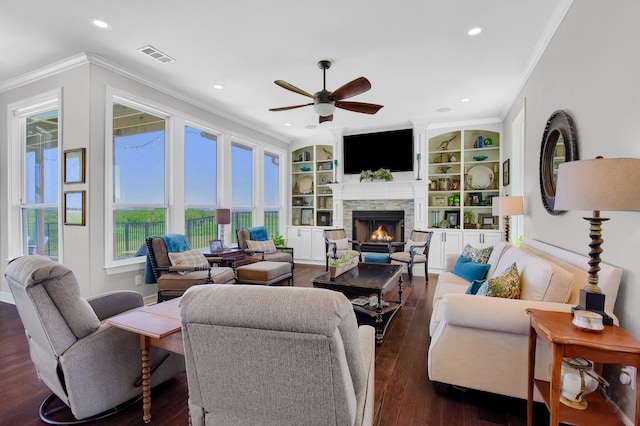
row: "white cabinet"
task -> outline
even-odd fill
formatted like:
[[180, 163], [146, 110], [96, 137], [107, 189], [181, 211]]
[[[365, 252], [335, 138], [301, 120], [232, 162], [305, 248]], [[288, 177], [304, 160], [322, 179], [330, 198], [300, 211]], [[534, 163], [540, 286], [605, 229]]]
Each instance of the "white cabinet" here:
[[295, 260], [311, 260], [312, 254], [312, 248], [311, 244], [312, 238], [312, 229], [307, 227], [288, 227], [287, 230], [286, 244], [294, 249]]
[[475, 248], [482, 248], [494, 246], [502, 241], [502, 232], [498, 231], [488, 230], [482, 230], [472, 231], [466, 230], [464, 233], [464, 247], [468, 244]]
[[446, 255], [452, 253], [460, 253], [462, 250], [462, 231], [446, 229], [435, 229], [431, 240], [429, 254], [429, 269], [443, 269], [445, 261]]
[[313, 261], [324, 262], [325, 258], [324, 232], [324, 228], [301, 226], [289, 226], [287, 230], [286, 242], [287, 246], [294, 247], [294, 260], [305, 261]]

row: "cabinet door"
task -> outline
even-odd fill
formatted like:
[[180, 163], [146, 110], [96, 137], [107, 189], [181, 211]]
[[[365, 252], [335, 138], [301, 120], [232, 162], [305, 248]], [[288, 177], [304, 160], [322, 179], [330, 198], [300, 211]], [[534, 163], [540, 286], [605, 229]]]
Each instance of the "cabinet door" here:
[[443, 267], [444, 265], [444, 259], [447, 254], [460, 254], [462, 250], [462, 237], [461, 232], [457, 231], [447, 231], [445, 234], [445, 238], [443, 242]]
[[320, 261], [324, 262], [326, 257], [324, 237], [324, 229], [320, 229], [316, 228], [317, 229], [313, 229], [312, 236], [312, 260], [316, 261]]
[[486, 247], [495, 246], [502, 241], [503, 232], [499, 231], [490, 231], [484, 233], [483, 243], [485, 248]]
[[468, 244], [475, 248], [482, 248], [494, 246], [501, 241], [501, 231], [464, 231], [464, 243], [465, 247]]
[[434, 230], [429, 251], [429, 265], [430, 269], [442, 270], [444, 267], [446, 255], [452, 253], [459, 254], [462, 249], [462, 236], [460, 231], [450, 230]]
[[312, 250], [311, 245], [312, 239], [311, 228], [295, 227], [289, 227], [287, 230], [287, 245], [288, 245], [294, 248], [294, 255], [296, 260], [311, 260]]

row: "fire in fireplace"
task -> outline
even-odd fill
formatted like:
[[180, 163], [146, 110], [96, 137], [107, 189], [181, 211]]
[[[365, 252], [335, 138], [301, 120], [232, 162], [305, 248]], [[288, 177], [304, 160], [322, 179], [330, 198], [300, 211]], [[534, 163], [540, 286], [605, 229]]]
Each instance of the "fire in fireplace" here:
[[362, 242], [362, 251], [375, 252], [387, 252], [388, 242], [402, 242], [404, 239], [404, 211], [387, 210], [383, 211], [371, 210], [352, 211], [352, 239]]

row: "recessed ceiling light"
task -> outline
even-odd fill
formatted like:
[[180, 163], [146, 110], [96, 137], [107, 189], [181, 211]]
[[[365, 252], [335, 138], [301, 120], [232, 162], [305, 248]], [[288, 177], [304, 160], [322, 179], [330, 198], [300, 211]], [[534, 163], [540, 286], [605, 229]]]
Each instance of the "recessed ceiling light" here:
[[460, 102], [465, 103], [470, 101], [470, 98], [464, 98], [460, 100], [462, 101]]
[[449, 107], [444, 107], [436, 109], [436, 112], [440, 113], [444, 113], [449, 112], [453, 109]]
[[311, 124], [310, 125], [306, 125], [305, 128], [308, 129], [314, 129], [318, 126]]
[[293, 125], [290, 123], [287, 123], [283, 124], [287, 127], [289, 127]]
[[224, 86], [220, 84], [215, 84], [212, 86], [216, 89], [220, 90], [224, 89]]
[[97, 18], [90, 18], [90, 22], [96, 27], [100, 29], [106, 30], [111, 29], [111, 25], [105, 21], [101, 19]]
[[476, 26], [468, 30], [468, 35], [470, 36], [474, 36], [478, 35], [483, 32], [484, 28], [485, 27], [480, 26]]

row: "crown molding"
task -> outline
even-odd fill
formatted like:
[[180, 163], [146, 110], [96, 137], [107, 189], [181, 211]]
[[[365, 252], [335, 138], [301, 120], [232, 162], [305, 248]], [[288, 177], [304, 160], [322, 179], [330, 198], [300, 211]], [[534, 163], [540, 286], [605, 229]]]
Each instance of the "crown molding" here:
[[90, 61], [88, 55], [84, 53], [81, 53], [29, 72], [15, 78], [0, 82], [0, 93], [15, 89], [22, 86], [33, 83], [37, 81], [72, 69], [89, 63]]

